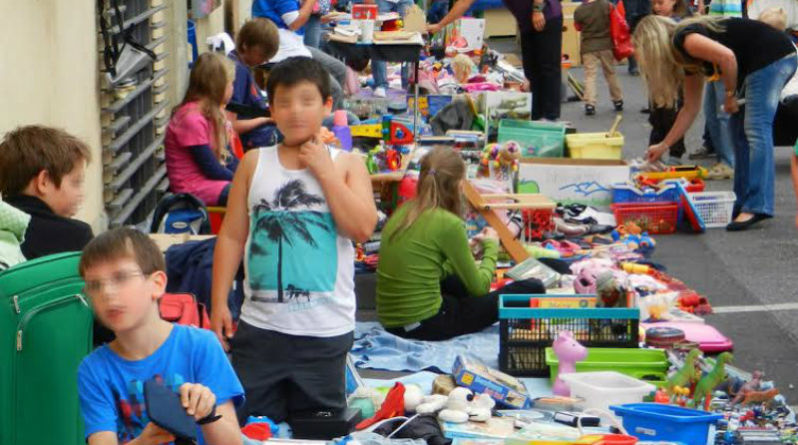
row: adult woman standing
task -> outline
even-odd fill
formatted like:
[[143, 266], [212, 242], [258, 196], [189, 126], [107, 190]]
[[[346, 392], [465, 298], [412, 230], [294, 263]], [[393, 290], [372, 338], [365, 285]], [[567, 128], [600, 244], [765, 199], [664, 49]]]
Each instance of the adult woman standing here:
[[[734, 210], [735, 220], [726, 227], [731, 231], [744, 230], [762, 220], [772, 217], [774, 177], [772, 127], [780, 91], [795, 71], [798, 64], [794, 46], [786, 35], [761, 22], [734, 18], [697, 17], [677, 23], [666, 17], [650, 16], [641, 20], [633, 37], [637, 57], [652, 99], [657, 104], [667, 104], [675, 102], [681, 82], [684, 89], [684, 107], [680, 110], [675, 123], [662, 142], [648, 147], [647, 158], [651, 161], [658, 160], [667, 149], [686, 133], [700, 109], [704, 76], [722, 81], [725, 88], [724, 109], [733, 115], [731, 123], [735, 149], [735, 167], [734, 188], [737, 198]], [[744, 108], [738, 105], [738, 97], [745, 100]]]
[[[561, 84], [561, 57], [563, 16], [560, 0], [503, 0], [504, 4], [517, 20], [520, 33], [524, 74], [530, 84], [532, 95], [532, 119], [558, 120], [560, 116]], [[447, 15], [439, 23], [428, 25], [428, 32], [435, 33], [462, 16], [476, 0], [458, 0]]]

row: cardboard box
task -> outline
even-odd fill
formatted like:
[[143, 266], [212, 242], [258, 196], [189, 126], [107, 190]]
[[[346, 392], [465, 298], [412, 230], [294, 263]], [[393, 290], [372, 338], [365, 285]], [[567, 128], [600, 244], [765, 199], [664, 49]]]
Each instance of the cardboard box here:
[[623, 161], [544, 158], [522, 159], [519, 168], [519, 178], [518, 193], [542, 193], [554, 201], [567, 204], [572, 203], [580, 203], [607, 210], [612, 202], [612, 184], [627, 181], [630, 176], [630, 167]]
[[466, 387], [477, 393], [485, 393], [489, 395], [500, 405], [520, 409], [526, 407], [529, 402], [528, 392], [521, 381], [514, 377], [497, 370], [488, 367], [483, 363], [475, 359], [458, 354], [453, 367], [453, 375], [458, 385]]

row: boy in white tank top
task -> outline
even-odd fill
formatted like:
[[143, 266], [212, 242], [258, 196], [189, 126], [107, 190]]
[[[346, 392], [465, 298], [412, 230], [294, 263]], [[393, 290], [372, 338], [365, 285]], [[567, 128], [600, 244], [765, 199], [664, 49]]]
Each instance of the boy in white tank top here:
[[[238, 417], [243, 421], [250, 415], [264, 415], [279, 423], [299, 411], [322, 409], [341, 409], [345, 407], [345, 360], [352, 343], [355, 311], [353, 241], [364, 242], [373, 233], [377, 218], [369, 176], [363, 162], [358, 156], [330, 149], [318, 137], [322, 121], [330, 112], [332, 104], [328, 74], [318, 62], [306, 57], [293, 57], [277, 64], [270, 73], [267, 89], [272, 117], [285, 140], [279, 145], [247, 151], [236, 173], [228, 200], [227, 211], [214, 254], [212, 300], [212, 326], [226, 348], [231, 346], [233, 365], [245, 389], [246, 401]], [[242, 258], [246, 267], [245, 300], [235, 336], [227, 303], [228, 292]]]

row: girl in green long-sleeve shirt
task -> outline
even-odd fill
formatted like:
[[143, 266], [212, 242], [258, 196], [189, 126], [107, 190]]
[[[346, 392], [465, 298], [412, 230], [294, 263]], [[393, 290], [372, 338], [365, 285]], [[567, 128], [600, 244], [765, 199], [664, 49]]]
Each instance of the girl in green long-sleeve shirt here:
[[441, 340], [480, 330], [498, 321], [498, 293], [545, 293], [544, 286], [535, 279], [510, 284], [499, 291], [489, 292], [499, 247], [497, 234], [493, 229], [487, 229], [474, 238], [474, 242], [481, 243], [483, 255], [481, 263], [477, 264], [472, 255], [462, 216], [462, 199], [461, 184], [465, 177], [465, 165], [458, 153], [449, 148], [436, 148], [422, 158], [416, 198], [404, 204], [393, 214], [383, 230], [377, 273], [377, 312], [379, 320], [388, 331], [403, 337], [427, 340]]

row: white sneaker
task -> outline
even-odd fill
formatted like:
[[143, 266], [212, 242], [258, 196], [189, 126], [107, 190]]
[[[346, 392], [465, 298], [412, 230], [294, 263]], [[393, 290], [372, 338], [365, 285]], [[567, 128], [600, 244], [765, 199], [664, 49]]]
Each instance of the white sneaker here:
[[383, 87], [378, 87], [374, 89], [373, 94], [375, 97], [384, 98], [387, 96], [386, 89]]

